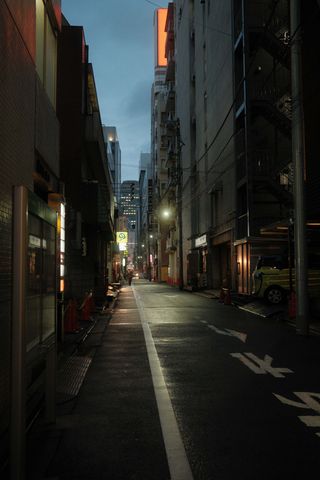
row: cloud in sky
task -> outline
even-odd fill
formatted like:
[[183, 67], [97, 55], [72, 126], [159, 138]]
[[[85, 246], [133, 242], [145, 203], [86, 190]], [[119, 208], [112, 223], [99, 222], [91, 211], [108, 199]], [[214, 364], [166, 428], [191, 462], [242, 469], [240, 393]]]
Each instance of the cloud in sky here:
[[[117, 127], [122, 154], [122, 180], [138, 178], [138, 165], [141, 151], [149, 151], [150, 145], [150, 93], [153, 80], [153, 63], [154, 57], [153, 34], [153, 15], [156, 7], [142, 0], [62, 0], [62, 9], [65, 16], [71, 25], [83, 25], [86, 41], [89, 46], [89, 58], [93, 65], [102, 120], [105, 125], [113, 125]], [[160, 0], [155, 2], [165, 7], [167, 3]]]
[[139, 118], [147, 116], [145, 115], [150, 115], [151, 95], [151, 87], [149, 79], [138, 82], [134, 87], [125, 100], [124, 112], [131, 118], [135, 116]]

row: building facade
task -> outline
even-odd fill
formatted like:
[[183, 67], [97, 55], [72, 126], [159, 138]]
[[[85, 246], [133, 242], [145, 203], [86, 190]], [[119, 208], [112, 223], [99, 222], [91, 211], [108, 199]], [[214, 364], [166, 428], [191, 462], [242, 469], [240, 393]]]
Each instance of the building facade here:
[[[57, 213], [49, 207], [51, 195], [57, 195], [61, 200], [63, 191], [59, 178], [59, 124], [56, 113], [57, 38], [61, 28], [61, 9], [59, 0], [28, 0], [26, 1], [2, 1], [0, 5], [0, 64], [1, 68], [0, 99], [1, 110], [0, 127], [1, 144], [0, 205], [1, 270], [0, 279], [1, 306], [0, 311], [1, 334], [0, 351], [0, 472], [5, 461], [10, 457], [11, 474], [16, 475], [23, 469], [25, 431], [42, 405], [46, 393], [47, 366], [54, 356], [56, 335], [58, 262], [56, 256], [58, 246]], [[11, 451], [8, 445], [11, 436]]]
[[140, 273], [147, 277], [150, 272], [148, 271], [149, 261], [148, 255], [149, 233], [148, 221], [150, 210], [152, 206], [150, 202], [148, 187], [150, 179], [152, 182], [152, 176], [151, 153], [141, 153], [139, 165], [139, 206], [136, 229], [137, 253], [137, 266]]
[[167, 14], [167, 9], [160, 8], [155, 11], [154, 18], [155, 51], [154, 72], [154, 80], [151, 93], [151, 150], [152, 172], [152, 180], [151, 180], [153, 192], [152, 199], [152, 212], [149, 213], [149, 228], [150, 232], [148, 240], [149, 262], [149, 266], [152, 271], [152, 276], [155, 281], [167, 281], [168, 277], [168, 254], [166, 250], [166, 239], [167, 227], [166, 222], [163, 222], [161, 214], [165, 204], [165, 196], [168, 179], [167, 171], [165, 166], [167, 146], [166, 129], [165, 123], [166, 119], [165, 107], [166, 95], [166, 83], [167, 61], [165, 49], [166, 39], [166, 34], [165, 30]]
[[120, 210], [120, 215], [126, 218], [127, 223], [128, 239], [128, 252], [126, 265], [131, 269], [135, 268], [136, 260], [136, 249], [137, 241], [136, 228], [139, 209], [139, 184], [137, 180], [127, 180], [122, 182], [121, 187]]
[[103, 126], [103, 130], [104, 140], [106, 146], [107, 154], [108, 161], [111, 172], [112, 177], [113, 189], [115, 194], [117, 205], [119, 208], [120, 202], [121, 173], [121, 150], [116, 127], [110, 126]]
[[[235, 0], [224, 2], [177, 0], [168, 4], [165, 28], [165, 62], [152, 90], [152, 154], [154, 193], [153, 197], [154, 209], [151, 223], [156, 234], [157, 279], [161, 279], [161, 267], [166, 266], [168, 270], [167, 281], [172, 284], [179, 284], [192, 289], [228, 287], [242, 294], [252, 294], [252, 273], [260, 255], [286, 254], [288, 247], [288, 225], [294, 222], [294, 212], [292, 148], [292, 117], [290, 43], [290, 4], [287, 0], [256, 2], [248, 0]], [[305, 129], [306, 169], [308, 212], [308, 226], [317, 226], [318, 198], [317, 194], [318, 176], [315, 155], [319, 148], [315, 132], [317, 102], [312, 102], [310, 93], [317, 86], [318, 68], [312, 76], [309, 66], [317, 64], [318, 51], [311, 26], [319, 21], [319, 3], [302, 4], [303, 39], [302, 43], [303, 101]], [[160, 214], [165, 209], [174, 210], [173, 221], [163, 222]], [[164, 256], [161, 244], [165, 237], [168, 257]], [[315, 237], [314, 228], [308, 237], [308, 241]], [[156, 34], [156, 53], [160, 39]], [[159, 25], [155, 20], [155, 32]]]
[[191, 1], [187, 4], [177, 1], [175, 5], [176, 79], [176, 116], [179, 120], [181, 140], [184, 144], [181, 150], [182, 186], [182, 204], [184, 284], [192, 288], [215, 288], [223, 284], [231, 286], [233, 273], [232, 264], [235, 221], [235, 177], [233, 151], [233, 118], [227, 107], [233, 103], [233, 85], [232, 70], [233, 66], [232, 47], [231, 2], [216, 3]]
[[92, 64], [89, 62], [88, 47], [85, 41], [83, 28], [69, 25], [65, 19], [59, 40], [58, 56], [59, 60], [58, 79], [58, 114], [61, 126], [61, 178], [65, 184], [65, 194], [67, 203], [66, 218], [66, 263], [65, 294], [66, 298], [76, 298], [81, 304], [86, 293], [92, 292], [98, 302], [104, 300], [108, 282], [112, 280], [112, 259], [111, 244], [114, 240], [114, 196], [111, 173], [108, 165]]

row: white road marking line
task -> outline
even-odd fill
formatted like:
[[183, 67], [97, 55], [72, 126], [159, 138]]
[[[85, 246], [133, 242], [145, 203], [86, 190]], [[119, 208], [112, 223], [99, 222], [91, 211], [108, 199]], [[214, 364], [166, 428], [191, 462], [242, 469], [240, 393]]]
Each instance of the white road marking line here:
[[273, 395], [280, 401], [284, 404], [298, 408], [311, 409], [320, 414], [320, 402], [316, 399], [320, 399], [320, 393], [302, 392], [293, 392], [296, 397], [300, 398], [301, 402], [295, 401], [274, 393]]
[[223, 329], [223, 330], [218, 328], [213, 325], [208, 325], [208, 328], [212, 330], [221, 335], [229, 336], [237, 338], [244, 343], [246, 342], [247, 336], [246, 334], [232, 330], [228, 329]]
[[117, 326], [122, 325], [120, 326], [124, 325], [128, 326], [129, 325], [141, 325], [141, 322], [118, 322], [114, 321], [109, 323], [109, 326]]
[[298, 416], [298, 417], [306, 426], [311, 427], [320, 427], [320, 416]]
[[244, 343], [246, 343], [247, 338], [247, 334], [233, 330], [229, 329], [226, 329], [226, 331], [230, 333], [230, 334], [236, 338], [237, 338]]
[[230, 354], [232, 357], [237, 358], [245, 365], [255, 373], [258, 374], [266, 374], [268, 373], [277, 378], [285, 378], [284, 373], [293, 373], [293, 371], [287, 368], [277, 368], [271, 367], [271, 365], [273, 358], [268, 355], [265, 355], [264, 360], [260, 359], [252, 353], [248, 352], [243, 353], [245, 354], [238, 353], [234, 353]]
[[147, 351], [151, 372], [154, 389], [157, 403], [161, 426], [167, 457], [171, 480], [193, 480], [193, 476], [191, 470], [178, 426], [164, 378], [152, 335], [141, 300], [133, 287], [133, 291], [139, 311], [144, 334]]
[[[320, 399], [320, 393], [302, 392], [292, 392], [302, 401], [295, 401], [274, 393], [273, 394], [280, 402], [286, 405], [302, 409], [308, 409], [318, 413], [320, 413], [320, 403], [318, 399]], [[307, 427], [316, 428], [320, 428], [320, 415], [301, 415], [303, 416], [298, 416], [299, 420], [304, 423]], [[319, 438], [320, 436], [320, 432], [314, 432]]]

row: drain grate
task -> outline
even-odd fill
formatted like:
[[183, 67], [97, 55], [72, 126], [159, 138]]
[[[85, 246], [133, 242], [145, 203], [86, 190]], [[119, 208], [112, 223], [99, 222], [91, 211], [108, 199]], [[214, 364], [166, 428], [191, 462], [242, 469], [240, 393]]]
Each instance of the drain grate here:
[[88, 369], [91, 363], [92, 358], [88, 357], [74, 356], [70, 357], [60, 372], [58, 372], [57, 383], [57, 392], [69, 395], [74, 396], [78, 394]]

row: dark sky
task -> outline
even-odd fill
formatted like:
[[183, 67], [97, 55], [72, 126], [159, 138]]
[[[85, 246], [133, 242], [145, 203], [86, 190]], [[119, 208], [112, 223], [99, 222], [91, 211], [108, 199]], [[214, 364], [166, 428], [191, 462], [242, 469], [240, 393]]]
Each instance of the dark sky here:
[[138, 165], [141, 152], [150, 152], [150, 95], [153, 78], [154, 49], [153, 42], [153, 15], [157, 5], [165, 7], [169, 3], [162, 0], [151, 2], [144, 0], [62, 0], [62, 10], [71, 25], [80, 25], [84, 27], [86, 41], [89, 46], [89, 58], [93, 65], [100, 107], [102, 123], [117, 127], [122, 154], [122, 180], [131, 179], [138, 179]]

